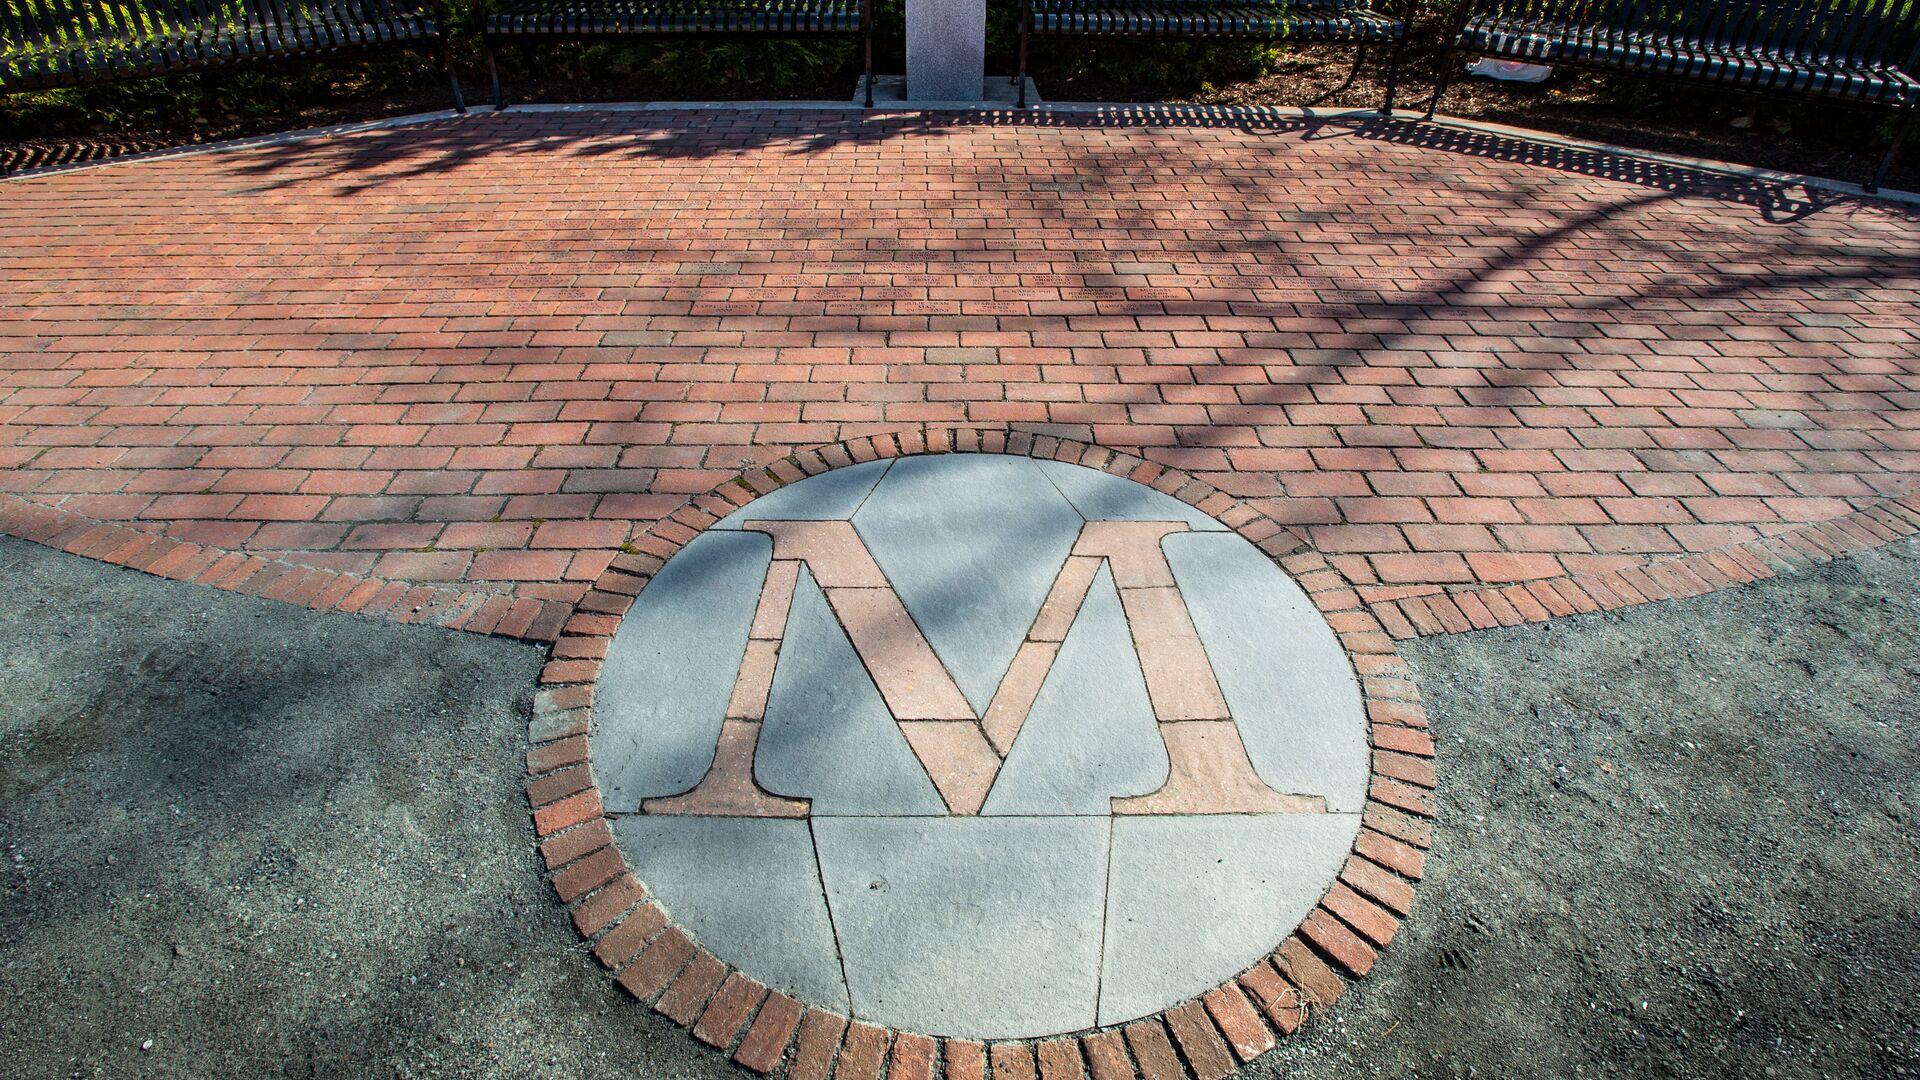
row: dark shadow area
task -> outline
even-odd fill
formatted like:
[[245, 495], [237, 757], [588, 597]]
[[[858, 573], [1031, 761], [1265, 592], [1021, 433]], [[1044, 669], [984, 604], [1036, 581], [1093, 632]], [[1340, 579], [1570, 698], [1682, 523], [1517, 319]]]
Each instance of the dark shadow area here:
[[[1102, 315], [1306, 314], [1387, 325], [1487, 320], [1503, 309], [1527, 311], [1531, 300], [1500, 285], [1533, 268], [1556, 271], [1551, 261], [1568, 244], [1604, 236], [1616, 256], [1673, 271], [1579, 291], [1549, 290], [1550, 303], [1602, 320], [1650, 301], [1708, 303], [1748, 294], [1893, 285], [1920, 276], [1920, 253], [1837, 245], [1789, 227], [1842, 208], [1920, 222], [1919, 210], [1763, 180], [1700, 171], [1497, 135], [1378, 117], [1310, 119], [1199, 107], [1152, 107], [1076, 112], [865, 115], [857, 112], [512, 112], [251, 151], [235, 171], [260, 180], [235, 194], [298, 189], [345, 197], [400, 181], [480, 169], [527, 154], [566, 160], [697, 162], [718, 169], [747, 154], [844, 155], [850, 148], [941, 132], [1048, 129], [1121, 137], [1077, 141], [1028, 160], [1013, 142], [987, 156], [949, 159], [941, 167], [971, 195], [953, 200], [955, 208], [988, 205], [1031, 219], [1033, 234], [1130, 232], [1138, 239], [1174, 236], [1152, 194], [1170, 182], [1240, 198], [1209, 202], [1200, 224], [1216, 233], [1203, 248], [1215, 257], [1245, 255], [1249, 268], [1281, 285], [1314, 289], [1312, 307], [1175, 298], [1131, 299], [1128, 288], [1087, 285], [1076, 292]], [[1370, 185], [1379, 196], [1344, 205], [1325, 176], [1293, 188], [1274, 175], [1286, 162], [1236, 154], [1198, 159], [1178, 140], [1156, 140], [1154, 134], [1198, 129], [1313, 140], [1347, 139], [1436, 152], [1432, 162], [1400, 154], [1381, 160]], [[1727, 262], [1724, 253], [1683, 250], [1636, 227], [1644, 216], [1682, 198], [1757, 210], [1768, 259]], [[1342, 275], [1296, 254], [1309, 243], [1338, 243], [1363, 226], [1366, 243], [1433, 258], [1442, 273], [1382, 282], [1377, 288], [1330, 287]], [[728, 228], [766, 236], [812, 226], [845, 228], [830, 191], [815, 198], [728, 217]], [[1556, 327], [1551, 349], [1502, 356], [1507, 386], [1533, 385], [1578, 360], [1575, 343], [1598, 327]], [[984, 268], [1018, 249], [1009, 241], [977, 251], [935, 252], [905, 240], [846, 252], [845, 265], [906, 259]], [[1385, 329], [1373, 346], [1296, 353], [1293, 364], [1308, 370], [1361, 365], [1418, 334]], [[1450, 248], [1452, 202], [1481, 213], [1510, 211], [1520, 216], [1498, 228], [1499, 242]], [[658, 241], [620, 255], [635, 270], [678, 257], [713, 261], [697, 242]], [[1496, 175], [1446, 168], [1451, 157], [1540, 166]], [[1602, 199], [1554, 174], [1614, 181], [1640, 190]], [[1085, 273], [1097, 280], [1107, 262], [1158, 257], [1143, 249], [1102, 251]], [[694, 308], [729, 296], [732, 287], [717, 281], [686, 296]], [[876, 303], [826, 304], [825, 314], [873, 313]], [[1023, 325], [1066, 325], [1068, 320], [1027, 318]]]
[[[1529, 84], [1466, 76], [1452, 81], [1443, 112], [1451, 116], [1554, 133], [1565, 137], [1846, 180], [1863, 178], [1887, 143], [1897, 117], [1893, 111], [1829, 98], [1746, 93], [1712, 82], [1645, 77], [1560, 66], [1545, 83]], [[1156, 40], [1037, 38], [1032, 70], [1048, 100], [1099, 102], [1179, 102], [1216, 106], [1289, 106], [1323, 99], [1334, 105], [1373, 108], [1384, 98], [1384, 64], [1376, 53], [1351, 86], [1340, 89], [1353, 55], [1349, 47], [1331, 44], [1290, 45], [1249, 71], [1218, 58], [1183, 65]], [[1403, 109], [1425, 105], [1442, 58], [1441, 37], [1449, 22], [1437, 7], [1415, 21], [1401, 60], [1398, 101]], [[1911, 190], [1920, 187], [1920, 166], [1910, 154], [1896, 169], [1889, 186]]]
[[[1353, 131], [1362, 137], [1454, 154], [1545, 168], [1571, 174], [1654, 189], [1682, 197], [1709, 199], [1756, 207], [1769, 223], [1797, 222], [1828, 207], [1865, 200], [1837, 192], [1757, 178], [1750, 178], [1494, 133], [1414, 121], [1384, 120], [1356, 126]], [[1875, 206], [1893, 206], [1874, 200]], [[1912, 215], [1920, 220], [1920, 207]]]
[[376, 174], [342, 184], [345, 195], [388, 180], [447, 172], [475, 162], [520, 154], [564, 151], [578, 158], [706, 159], [763, 148], [794, 155], [975, 128], [1104, 130], [1228, 130], [1253, 135], [1301, 134], [1308, 138], [1351, 137], [1533, 167], [1660, 190], [1680, 197], [1703, 198], [1756, 207], [1769, 222], [1797, 221], [1830, 206], [1865, 203], [1920, 221], [1920, 209], [1756, 177], [1743, 177], [1518, 137], [1409, 120], [1359, 116], [1303, 118], [1287, 110], [1171, 105], [1142, 105], [1067, 111], [991, 111], [960, 113], [811, 112], [795, 107], [758, 113], [723, 110], [613, 110], [585, 105], [517, 111], [411, 126], [358, 138], [286, 143], [255, 152], [242, 171], [268, 178], [285, 171], [323, 171], [330, 176]]
[[318, 60], [278, 57], [264, 63], [243, 63], [232, 67], [190, 68], [164, 75], [120, 81], [97, 80], [46, 91], [0, 94], [0, 178], [24, 169], [112, 159], [143, 152], [433, 111], [451, 107], [451, 95], [435, 66], [432, 49], [405, 48], [339, 53]]
[[90, 136], [64, 140], [0, 145], [0, 177], [28, 170], [76, 165], [120, 159], [175, 148], [179, 141], [159, 135]]

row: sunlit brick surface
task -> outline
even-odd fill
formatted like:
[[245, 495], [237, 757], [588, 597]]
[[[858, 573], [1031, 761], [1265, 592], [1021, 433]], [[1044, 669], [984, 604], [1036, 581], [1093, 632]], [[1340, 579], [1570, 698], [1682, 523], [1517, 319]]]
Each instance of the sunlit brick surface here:
[[275, 147], [129, 164], [0, 184], [0, 489], [87, 516], [359, 574], [573, 600], [633, 533], [753, 463], [865, 433], [933, 423], [1066, 434], [1185, 469], [1291, 524], [1379, 597], [1598, 571], [1728, 546], [1914, 491], [1920, 448], [1920, 217], [1881, 205], [1807, 202], [1807, 193], [1410, 125], [1312, 130], [1233, 119], [866, 117], [852, 113], [623, 113], [484, 117]]

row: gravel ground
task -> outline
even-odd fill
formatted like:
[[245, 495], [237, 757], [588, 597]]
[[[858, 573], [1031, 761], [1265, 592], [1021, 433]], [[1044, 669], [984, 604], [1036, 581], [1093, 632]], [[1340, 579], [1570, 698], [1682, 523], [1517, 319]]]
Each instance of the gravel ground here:
[[1409, 648], [1441, 748], [1441, 829], [1411, 921], [1371, 976], [1306, 1037], [1293, 1040], [1263, 1070], [1273, 1076], [1572, 1076], [1903, 1077], [1920, 1075], [1920, 1008], [1912, 993], [1920, 955], [1920, 663], [1920, 549], [1910, 541], [1798, 576], [1698, 598], [1532, 627], [1428, 639]]
[[[0, 1076], [739, 1076], [677, 1030], [627, 1003], [581, 952], [539, 875], [517, 780], [524, 716], [540, 654], [526, 645], [309, 612], [152, 578], [0, 538], [0, 848]], [[1621, 613], [1421, 642], [1411, 648], [1442, 745], [1443, 828], [1411, 922], [1375, 972], [1326, 1017], [1249, 1071], [1270, 1076], [1903, 1076], [1920, 1074], [1920, 1010], [1911, 998], [1920, 898], [1915, 817], [1920, 808], [1920, 550], [1909, 543], [1783, 581]]]

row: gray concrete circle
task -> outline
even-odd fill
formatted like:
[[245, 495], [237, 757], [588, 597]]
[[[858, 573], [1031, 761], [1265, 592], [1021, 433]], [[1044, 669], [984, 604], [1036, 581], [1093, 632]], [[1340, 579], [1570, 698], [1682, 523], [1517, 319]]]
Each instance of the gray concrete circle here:
[[1357, 835], [1371, 767], [1361, 693], [1345, 650], [1299, 586], [1246, 539], [1196, 509], [1144, 485], [1080, 466], [1006, 455], [946, 454], [867, 462], [809, 478], [756, 500], [690, 541], [643, 590], [612, 641], [599, 682], [592, 754], [622, 852], [675, 922], [744, 973], [812, 1004], [897, 1029], [971, 1039], [1042, 1037], [1138, 1019], [1205, 992], [1255, 963], [1292, 932], [1333, 882]]

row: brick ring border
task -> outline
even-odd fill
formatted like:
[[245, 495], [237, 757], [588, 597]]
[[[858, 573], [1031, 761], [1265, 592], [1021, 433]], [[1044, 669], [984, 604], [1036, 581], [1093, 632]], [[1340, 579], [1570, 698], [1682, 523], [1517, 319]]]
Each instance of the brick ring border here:
[[[868, 436], [805, 451], [751, 469], [689, 502], [633, 540], [573, 608], [541, 673], [529, 731], [528, 792], [539, 850], [555, 891], [593, 955], [629, 994], [749, 1070], [801, 1080], [963, 1080], [1052, 1080], [1150, 1078], [1216, 1080], [1271, 1049], [1370, 970], [1409, 912], [1431, 840], [1435, 803], [1434, 745], [1411, 673], [1385, 629], [1345, 575], [1299, 536], [1239, 499], [1175, 468], [1065, 437], [969, 427], [930, 426]], [[830, 470], [876, 459], [964, 452], [1011, 454], [1078, 464], [1148, 485], [1215, 517], [1277, 562], [1307, 594], [1338, 636], [1360, 683], [1368, 717], [1371, 771], [1361, 830], [1335, 882], [1290, 936], [1257, 965], [1200, 996], [1128, 1023], [1049, 1038], [983, 1042], [935, 1037], [854, 1021], [770, 990], [701, 947], [654, 903], [616, 845], [591, 771], [589, 731], [600, 663], [625, 612], [666, 560], [725, 515], [772, 490]]]

